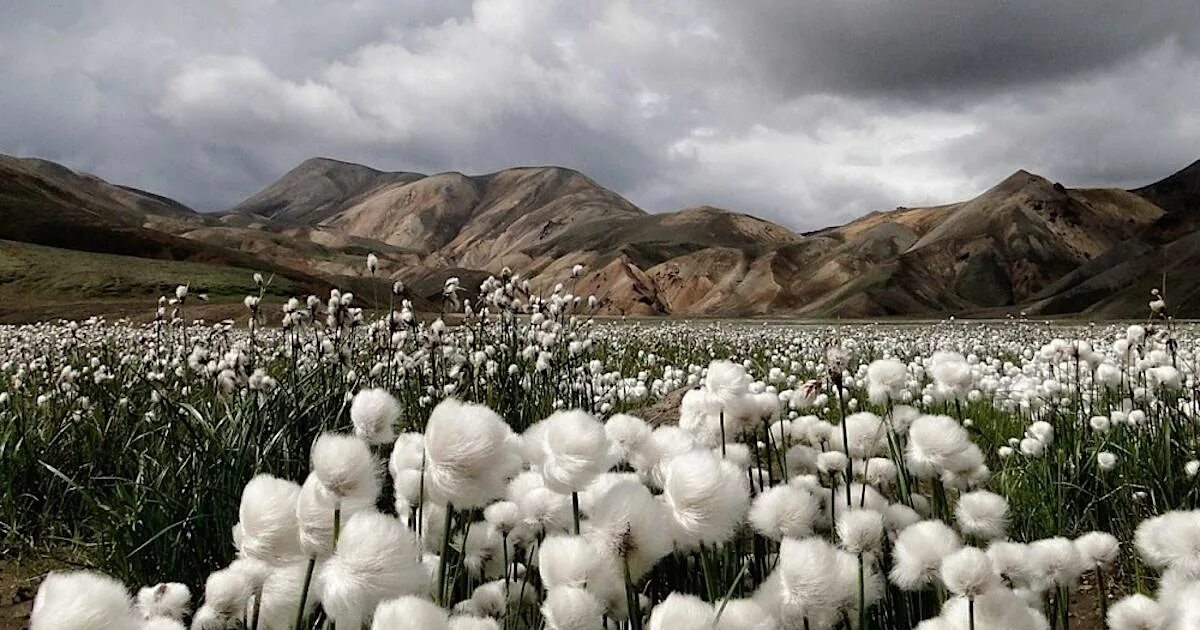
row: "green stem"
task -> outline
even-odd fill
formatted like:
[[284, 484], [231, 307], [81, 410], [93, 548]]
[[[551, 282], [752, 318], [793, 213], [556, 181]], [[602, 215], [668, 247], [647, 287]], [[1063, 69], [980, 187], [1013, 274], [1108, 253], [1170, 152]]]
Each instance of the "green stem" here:
[[447, 503], [444, 521], [443, 536], [441, 555], [439, 559], [438, 582], [438, 588], [437, 592], [439, 604], [446, 605], [446, 584], [447, 564], [450, 546], [451, 530], [453, 510], [452, 504]]
[[309, 590], [315, 567], [316, 559], [316, 555], [310, 557], [307, 566], [298, 608], [294, 626], [294, 630], [300, 630], [303, 628], [304, 614], [307, 602]]

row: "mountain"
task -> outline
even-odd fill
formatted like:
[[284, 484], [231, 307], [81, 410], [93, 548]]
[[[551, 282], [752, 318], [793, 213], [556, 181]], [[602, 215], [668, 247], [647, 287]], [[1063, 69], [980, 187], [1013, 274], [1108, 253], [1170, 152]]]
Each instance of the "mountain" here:
[[[1001, 316], [1019, 311], [1043, 315], [1144, 316], [1150, 288], [1166, 283], [1168, 303], [1178, 315], [1200, 316], [1200, 161], [1154, 184], [1133, 190], [1069, 188], [1020, 170], [969, 200], [943, 205], [874, 212], [845, 224], [802, 234], [753, 216], [707, 206], [651, 215], [580, 172], [558, 167], [521, 167], [480, 175], [389, 172], [326, 158], [309, 159], [225, 213], [202, 215], [163, 197], [119, 186], [40, 160], [0, 158], [0, 238], [70, 249], [272, 271], [288, 278], [289, 287], [349, 286], [361, 297], [383, 293], [393, 280], [403, 280], [420, 308], [439, 309], [441, 283], [452, 274], [470, 288], [507, 266], [529, 280], [538, 292], [562, 283], [569, 292], [597, 297], [600, 312], [611, 315], [877, 317]], [[379, 275], [370, 277], [362, 263], [369, 252], [381, 258]], [[581, 277], [571, 275], [576, 264], [585, 266]]]
[[1159, 181], [1142, 188], [1131, 191], [1163, 209], [1165, 214], [1156, 224], [1153, 236], [1157, 241], [1166, 242], [1200, 228], [1200, 159], [1185, 168]]
[[398, 172], [383, 172], [364, 166], [326, 158], [313, 158], [303, 162], [266, 188], [241, 203], [231, 211], [242, 214], [255, 215], [287, 223], [312, 224], [338, 213], [357, 197], [392, 183], [412, 181], [423, 177], [419, 174]]

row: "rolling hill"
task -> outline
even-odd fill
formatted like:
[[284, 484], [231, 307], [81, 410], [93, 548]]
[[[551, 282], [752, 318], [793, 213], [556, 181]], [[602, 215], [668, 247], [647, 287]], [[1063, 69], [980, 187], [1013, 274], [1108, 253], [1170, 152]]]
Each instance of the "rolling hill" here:
[[[648, 213], [581, 173], [558, 167], [521, 167], [488, 174], [386, 172], [324, 157], [307, 160], [255, 195], [223, 213], [199, 214], [165, 197], [115, 185], [43, 160], [0, 157], [0, 238], [72, 250], [276, 273], [300, 293], [351, 285], [363, 296], [398, 279], [406, 281], [419, 305], [433, 309], [442, 280], [454, 274], [470, 284], [509, 266], [544, 291], [561, 282], [578, 295], [595, 295], [604, 314], [714, 316], [791, 315], [821, 317], [854, 317], [1034, 314], [1138, 317], [1145, 314], [1149, 288], [1166, 283], [1170, 307], [1178, 316], [1200, 316], [1200, 161], [1162, 180], [1134, 190], [1069, 188], [1020, 170], [971, 199], [945, 205], [874, 212], [846, 224], [802, 234], [753, 216], [706, 206], [659, 214]], [[382, 259], [379, 277], [368, 277], [362, 260], [371, 251]], [[581, 278], [570, 277], [576, 264], [586, 267]]]

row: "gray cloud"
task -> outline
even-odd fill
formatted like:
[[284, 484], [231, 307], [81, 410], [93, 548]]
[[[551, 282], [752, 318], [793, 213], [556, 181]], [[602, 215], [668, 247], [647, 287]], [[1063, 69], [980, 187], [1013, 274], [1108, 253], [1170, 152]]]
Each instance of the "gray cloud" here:
[[806, 230], [873, 210], [953, 200], [975, 194], [1019, 167], [1071, 184], [1133, 186], [1161, 177], [1195, 159], [1200, 136], [1192, 111], [1200, 93], [1200, 4], [1179, 0], [1142, 5], [1113, 0], [1079, 3], [1012, 2], [982, 3], [759, 0], [755, 2], [485, 0], [447, 2], [212, 0], [179, 7], [147, 0], [22, 4], [6, 7], [0, 40], [0, 151], [54, 159], [108, 179], [160, 192], [204, 210], [229, 207], [307, 157], [325, 155], [395, 170], [485, 172], [520, 164], [558, 164], [578, 169], [653, 211], [707, 203], [747, 211]]

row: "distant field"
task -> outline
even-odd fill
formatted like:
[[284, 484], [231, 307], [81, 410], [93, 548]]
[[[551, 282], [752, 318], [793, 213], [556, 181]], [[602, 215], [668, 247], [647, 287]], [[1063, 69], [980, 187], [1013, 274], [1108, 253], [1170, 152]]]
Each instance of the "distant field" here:
[[[253, 277], [255, 270], [243, 268], [85, 252], [0, 240], [0, 321], [30, 321], [49, 318], [81, 318], [96, 314], [114, 314], [124, 316], [153, 316], [157, 297], [172, 294], [178, 284], [189, 284], [193, 294], [206, 293], [210, 299], [209, 304], [197, 303], [190, 311], [194, 316], [212, 319], [242, 314], [240, 300], [254, 290]], [[290, 280], [276, 277], [271, 283], [269, 295], [290, 296], [306, 292]]]

